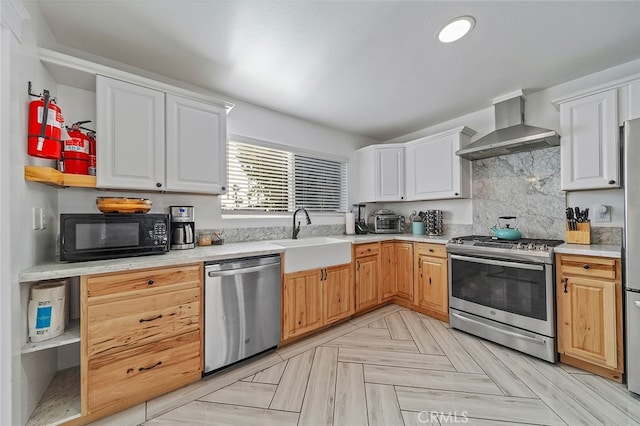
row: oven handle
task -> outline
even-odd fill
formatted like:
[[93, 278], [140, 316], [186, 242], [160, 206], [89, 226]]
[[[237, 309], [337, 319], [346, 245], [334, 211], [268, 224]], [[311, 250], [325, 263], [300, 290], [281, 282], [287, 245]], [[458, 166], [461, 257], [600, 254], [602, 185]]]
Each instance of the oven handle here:
[[491, 265], [509, 267], [521, 269], [536, 270], [540, 271], [544, 270], [544, 266], [525, 263], [511, 262], [497, 260], [484, 258], [455, 255], [450, 255], [451, 259]]
[[468, 317], [460, 313], [454, 312], [450, 312], [450, 315], [456, 317], [462, 321], [471, 322], [481, 326], [490, 328], [499, 333], [515, 337], [520, 339], [529, 341], [533, 343], [544, 345], [545, 343], [543, 340], [536, 338], [517, 333], [499, 328], [487, 323], [478, 321], [474, 319]]

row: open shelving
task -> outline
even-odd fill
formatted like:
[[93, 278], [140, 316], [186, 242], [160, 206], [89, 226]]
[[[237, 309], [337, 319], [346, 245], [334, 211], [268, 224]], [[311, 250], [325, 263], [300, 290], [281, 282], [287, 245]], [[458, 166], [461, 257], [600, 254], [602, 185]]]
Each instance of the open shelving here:
[[30, 181], [39, 182], [59, 187], [79, 187], [96, 188], [96, 177], [91, 175], [84, 175], [63, 173], [51, 167], [39, 166], [25, 166], [24, 171], [25, 180]]

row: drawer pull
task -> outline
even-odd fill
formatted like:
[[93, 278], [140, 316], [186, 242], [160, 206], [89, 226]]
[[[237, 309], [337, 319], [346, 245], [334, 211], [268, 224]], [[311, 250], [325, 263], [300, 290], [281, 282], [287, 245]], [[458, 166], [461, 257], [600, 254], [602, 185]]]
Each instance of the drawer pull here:
[[563, 292], [566, 293], [568, 293], [568, 278], [565, 277], [563, 280], [564, 284], [564, 288]]
[[590, 265], [588, 264], [584, 264], [582, 267], [585, 269], [590, 269]]
[[429, 249], [429, 252], [434, 253], [434, 250], [433, 249]]
[[157, 363], [151, 366], [147, 367], [141, 367], [137, 370], [140, 372], [153, 369], [154, 368], [161, 365], [162, 363], [162, 361], [158, 361]]
[[372, 252], [370, 251], [373, 249], [369, 248], [367, 250], [368, 252]]
[[153, 318], [147, 319], [140, 319], [139, 321], [140, 323], [153, 321], [159, 319], [160, 319], [164, 316], [161, 314]]
[[153, 279], [149, 279], [147, 282], [148, 285], [152, 285], [154, 284], [154, 280]]

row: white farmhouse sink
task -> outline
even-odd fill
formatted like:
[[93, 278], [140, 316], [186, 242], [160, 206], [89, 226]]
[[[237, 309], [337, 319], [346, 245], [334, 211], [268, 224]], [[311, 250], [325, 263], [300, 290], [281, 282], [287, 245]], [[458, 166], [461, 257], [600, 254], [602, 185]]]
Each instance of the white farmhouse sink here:
[[285, 249], [284, 262], [284, 272], [287, 273], [339, 265], [351, 262], [351, 242], [338, 239], [321, 237], [299, 239], [268, 241], [273, 244], [281, 246]]

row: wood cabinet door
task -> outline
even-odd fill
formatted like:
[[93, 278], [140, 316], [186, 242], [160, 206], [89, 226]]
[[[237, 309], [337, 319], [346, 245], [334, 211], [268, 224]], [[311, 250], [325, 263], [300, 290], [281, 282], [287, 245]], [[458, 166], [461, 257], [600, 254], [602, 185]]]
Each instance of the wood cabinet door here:
[[413, 243], [395, 243], [395, 253], [396, 257], [395, 266], [395, 279], [397, 296], [413, 301], [414, 297], [413, 261]]
[[322, 302], [322, 298], [321, 269], [311, 270], [285, 274], [284, 281], [282, 323], [282, 339], [285, 340], [312, 330], [322, 326], [323, 315]]
[[227, 146], [226, 112], [225, 108], [173, 95], [167, 93], [166, 98], [166, 190], [175, 191], [218, 194], [226, 191], [227, 161]]
[[387, 299], [396, 295], [397, 291], [396, 261], [396, 250], [397, 244], [393, 242], [383, 242], [381, 245], [380, 267], [381, 271], [380, 280], [381, 296], [383, 300]]
[[164, 93], [137, 85], [97, 75], [96, 82], [96, 111], [99, 118], [96, 129], [100, 141], [96, 145], [96, 171], [97, 187], [107, 188], [149, 190], [165, 190], [165, 126]]
[[356, 312], [376, 305], [381, 302], [379, 287], [379, 265], [378, 256], [368, 256], [356, 259], [356, 269], [355, 273], [356, 281]]
[[419, 255], [416, 270], [418, 296], [417, 304], [421, 307], [432, 310], [447, 315], [448, 313], [448, 279], [447, 272], [448, 268], [446, 259]]
[[617, 368], [616, 299], [616, 282], [610, 281], [569, 276], [561, 276], [558, 282], [557, 292], [558, 306], [558, 352], [610, 368]]
[[351, 264], [324, 268], [323, 286], [324, 302], [324, 308], [323, 325], [329, 324], [344, 318], [348, 317], [353, 314], [355, 305], [354, 300], [354, 288], [351, 277]]
[[561, 146], [561, 190], [576, 190], [620, 187], [620, 164], [619, 141], [617, 88], [607, 91], [587, 96], [560, 104]]

